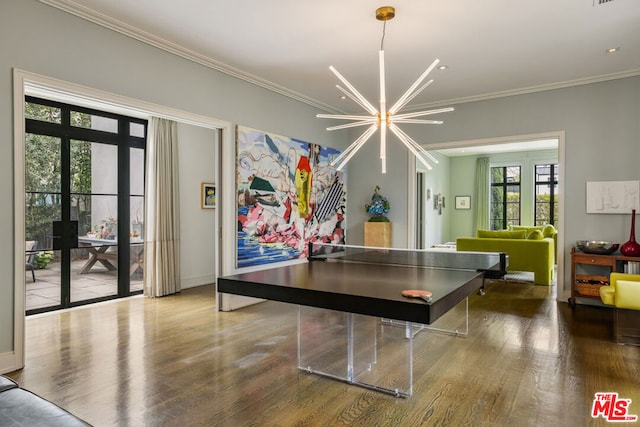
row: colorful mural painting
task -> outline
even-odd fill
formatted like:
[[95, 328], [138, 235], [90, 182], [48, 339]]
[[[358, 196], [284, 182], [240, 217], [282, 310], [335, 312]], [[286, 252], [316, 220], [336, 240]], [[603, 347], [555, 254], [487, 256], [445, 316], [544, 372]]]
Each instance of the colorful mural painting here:
[[237, 125], [236, 133], [237, 143], [237, 158], [236, 181], [238, 212], [237, 250], [237, 268], [307, 257], [308, 242], [344, 243], [344, 233], [346, 209], [346, 175], [328, 164], [339, 155], [340, 151], [295, 139]]

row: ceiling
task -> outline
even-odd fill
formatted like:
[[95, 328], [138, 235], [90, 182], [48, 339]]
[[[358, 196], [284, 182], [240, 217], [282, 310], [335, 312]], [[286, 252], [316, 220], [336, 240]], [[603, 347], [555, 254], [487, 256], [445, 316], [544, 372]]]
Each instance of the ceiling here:
[[[384, 43], [386, 63], [386, 92], [389, 102], [395, 102], [436, 58], [449, 67], [445, 70], [435, 70], [429, 75], [435, 82], [408, 104], [404, 111], [459, 102], [497, 97], [631, 76], [640, 74], [640, 0], [538, 0], [534, 1], [478, 0], [435, 1], [397, 0], [389, 2], [362, 0], [334, 0], [312, 1], [288, 0], [39, 0], [45, 3], [195, 61], [331, 112], [358, 113], [363, 111], [352, 100], [341, 100], [335, 85], [340, 82], [327, 68], [332, 65], [375, 105], [378, 101], [378, 51], [381, 45], [383, 23], [374, 18], [378, 6], [389, 5], [396, 7], [396, 18], [387, 22]], [[612, 46], [621, 48], [617, 53], [605, 53]]]

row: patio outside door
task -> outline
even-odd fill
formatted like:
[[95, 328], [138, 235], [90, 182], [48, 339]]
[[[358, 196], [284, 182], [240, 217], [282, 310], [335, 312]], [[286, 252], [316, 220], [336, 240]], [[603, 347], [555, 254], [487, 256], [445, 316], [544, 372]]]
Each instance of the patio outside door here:
[[25, 279], [27, 314], [31, 314], [127, 296], [142, 291], [143, 257], [144, 160], [146, 121], [35, 98], [26, 97], [25, 181], [26, 213], [25, 246], [26, 270]]

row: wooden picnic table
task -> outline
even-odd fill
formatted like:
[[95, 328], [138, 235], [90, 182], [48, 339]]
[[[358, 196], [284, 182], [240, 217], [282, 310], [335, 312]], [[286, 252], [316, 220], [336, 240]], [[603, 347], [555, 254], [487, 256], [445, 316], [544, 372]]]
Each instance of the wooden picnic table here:
[[[116, 271], [117, 257], [118, 256], [117, 249], [118, 244], [117, 239], [103, 239], [85, 236], [80, 236], [78, 240], [79, 247], [88, 249], [89, 257], [83, 266], [81, 267], [80, 274], [87, 274], [98, 261], [101, 264], [110, 271]], [[143, 263], [144, 245], [134, 243], [143, 243], [142, 239], [132, 238], [130, 248], [130, 276], [139, 269], [143, 269]]]

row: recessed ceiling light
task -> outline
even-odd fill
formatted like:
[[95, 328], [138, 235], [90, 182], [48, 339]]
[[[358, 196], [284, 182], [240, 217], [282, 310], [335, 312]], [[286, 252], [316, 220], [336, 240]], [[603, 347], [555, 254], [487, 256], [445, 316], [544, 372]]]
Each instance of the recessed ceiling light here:
[[615, 48], [610, 48], [606, 49], [606, 53], [615, 53], [619, 51], [620, 49], [620, 47], [613, 47]]
[[345, 95], [341, 95], [339, 98], [339, 99], [344, 100], [347, 98]]
[[446, 65], [440, 65], [438, 68], [438, 70], [444, 70], [448, 69], [448, 66]]

